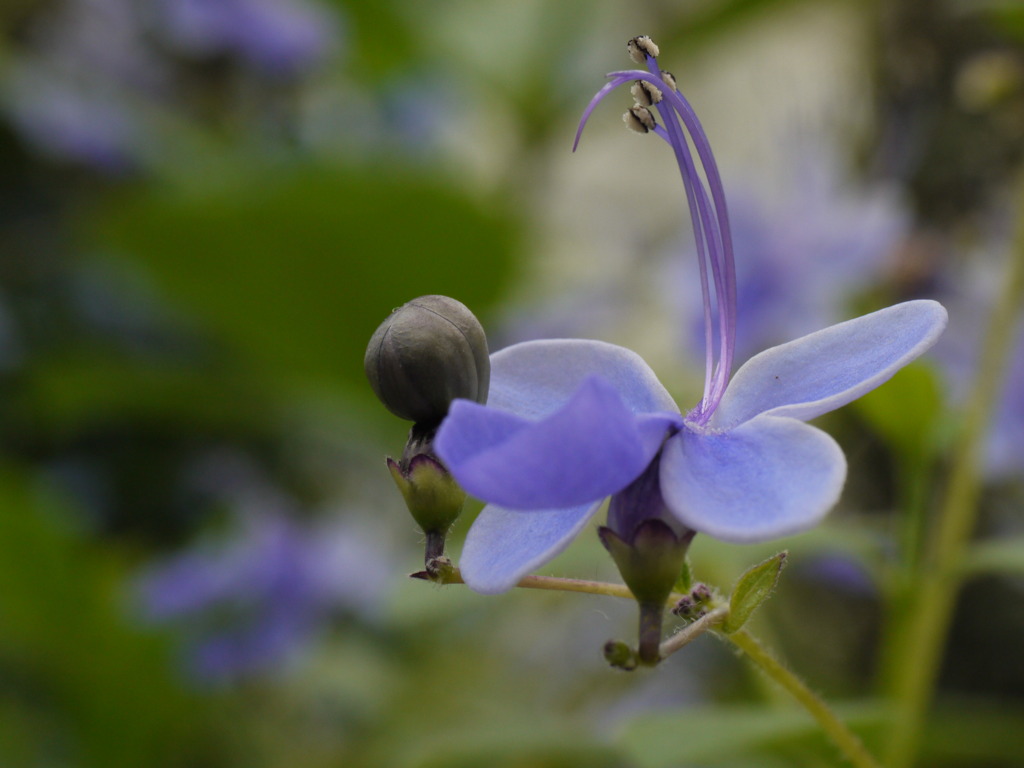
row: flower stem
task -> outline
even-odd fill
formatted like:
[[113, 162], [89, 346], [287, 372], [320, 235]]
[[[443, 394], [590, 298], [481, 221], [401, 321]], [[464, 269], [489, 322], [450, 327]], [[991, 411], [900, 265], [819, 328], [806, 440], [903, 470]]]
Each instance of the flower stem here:
[[674, 653], [723, 621], [727, 618], [729, 611], [726, 605], [713, 610], [689, 624], [661, 644], [660, 651], [661, 658], [665, 658]]
[[[595, 581], [531, 575], [523, 578], [515, 585], [520, 588], [548, 590], [583, 593], [631, 599], [635, 597], [625, 585]], [[448, 567], [436, 575], [423, 571], [411, 574], [411, 578], [433, 581], [442, 584], [465, 584], [458, 567]], [[682, 596], [674, 593], [669, 599], [672, 602]]]
[[[962, 577], [960, 565], [977, 519], [980, 482], [978, 468], [984, 435], [992, 419], [1014, 335], [1020, 299], [1024, 286], [1024, 224], [1019, 228], [1002, 289], [991, 315], [973, 388], [966, 407], [962, 431], [953, 456], [950, 478], [934, 532], [908, 590], [899, 596], [892, 612], [894, 624], [882, 673], [894, 706], [885, 763], [892, 768], [904, 768], [914, 764], [929, 703], [933, 693]], [[1024, 212], [1024, 184], [1019, 201]]]
[[424, 560], [426, 568], [430, 566], [431, 561], [443, 556], [445, 544], [446, 535], [435, 531], [425, 533], [426, 538]]
[[880, 765], [866, 749], [860, 740], [835, 714], [824, 701], [806, 686], [801, 679], [783, 665], [752, 636], [745, 629], [729, 634], [722, 633], [723, 637], [735, 645], [768, 676], [794, 697], [814, 718], [822, 729], [855, 768], [880, 768]]
[[654, 667], [661, 660], [660, 649], [665, 606], [656, 602], [640, 602], [639, 607], [638, 657], [641, 664]]

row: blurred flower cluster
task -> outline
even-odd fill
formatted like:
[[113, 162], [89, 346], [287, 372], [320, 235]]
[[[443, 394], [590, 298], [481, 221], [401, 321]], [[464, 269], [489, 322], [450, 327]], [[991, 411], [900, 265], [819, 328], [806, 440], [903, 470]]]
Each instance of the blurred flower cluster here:
[[[306, 0], [164, 0], [146, 5], [122, 0], [61, 0], [25, 22], [23, 54], [15, 56], [4, 77], [7, 113], [23, 137], [49, 156], [121, 173], [155, 162], [153, 141], [165, 130], [163, 124], [206, 107], [198, 99], [229, 99], [250, 80], [249, 89], [296, 82], [307, 77], [341, 45], [341, 20], [326, 7]], [[216, 78], [202, 78], [215, 87], [221, 79], [225, 88], [205, 94], [195, 88], [203, 71], [220, 71]], [[213, 107], [226, 116], [225, 104]]]

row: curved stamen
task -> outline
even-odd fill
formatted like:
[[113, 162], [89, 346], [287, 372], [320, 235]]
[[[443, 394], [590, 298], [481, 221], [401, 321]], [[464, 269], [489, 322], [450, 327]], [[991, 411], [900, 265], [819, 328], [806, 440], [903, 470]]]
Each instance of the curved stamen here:
[[[584, 111], [579, 122], [572, 149], [574, 153], [577, 148], [585, 126], [591, 115], [598, 105], [611, 91], [625, 83], [637, 78], [634, 77], [622, 77], [631, 73], [620, 72], [606, 76], [613, 79], [600, 89], [593, 97]], [[638, 69], [637, 73], [641, 73]]]
[[[693, 229], [700, 273], [705, 332], [705, 353], [706, 359], [704, 393], [698, 413], [710, 416], [712, 400], [717, 383], [714, 378], [715, 364], [713, 336], [714, 332], [707, 264], [711, 263], [715, 273], [716, 287], [720, 282], [716, 259], [709, 255], [705, 243], [705, 232], [710, 241], [716, 240], [713, 214], [710, 214], [707, 198], [681, 130], [671, 113], [662, 112], [663, 117], [672, 132], [672, 136], [659, 126], [654, 129], [673, 149], [676, 156], [687, 198]], [[655, 79], [647, 72], [640, 70], [615, 72], [608, 76], [612, 79], [591, 100], [581, 117], [574, 142], [573, 151], [577, 148], [584, 126], [598, 104], [613, 90], [623, 84], [640, 80], [650, 82], [661, 90], [666, 87], [665, 83]], [[666, 113], [673, 119], [666, 120]]]
[[[721, 399], [729, 379], [735, 350], [736, 278], [732, 241], [723, 184], [706, 134], [691, 105], [676, 89], [663, 89], [664, 101], [658, 105], [660, 111], [667, 101], [681, 119], [692, 141], [706, 176], [718, 221], [714, 229], [721, 238], [721, 249], [715, 260], [720, 266], [722, 282], [721, 287], [716, 293], [719, 299], [721, 352], [718, 367], [715, 373], [715, 382], [708, 406], [708, 418]], [[660, 87], [665, 85], [655, 62], [649, 59], [648, 65], [654, 67], [655, 73], [648, 73], [638, 70], [613, 72], [607, 75], [616, 81], [625, 76], [646, 81]]]
[[[699, 410], [701, 414], [707, 412], [714, 388], [713, 372], [715, 367], [713, 333], [714, 328], [708, 271], [708, 262], [714, 267], [714, 261], [708, 253], [708, 248], [713, 246], [704, 239], [713, 240], [713, 231], [708, 225], [709, 214], [706, 194], [698, 177], [686, 144], [682, 137], [678, 124], [666, 120], [669, 131], [659, 126], [654, 131], [671, 146], [676, 156], [686, 193], [695, 242], [701, 285], [705, 333], [705, 355], [706, 359], [704, 392]], [[673, 127], [677, 135], [674, 140], [670, 132]]]
[[[655, 59], [645, 52], [648, 70], [627, 70], [608, 73], [609, 80], [590, 101], [581, 118], [573, 145], [573, 152], [577, 148], [585, 125], [595, 108], [609, 93], [627, 82], [640, 81], [655, 86], [664, 97], [656, 105], [666, 127], [655, 126], [653, 130], [672, 147], [680, 170], [694, 232], [704, 309], [706, 367], [703, 399], [691, 417], [698, 424], [706, 424], [723, 396], [730, 376], [735, 350], [736, 312], [736, 277], [732, 242], [723, 185], [707, 136], [691, 105], [675, 88], [674, 78], [661, 72]], [[690, 142], [697, 155], [704, 176], [699, 173], [690, 151]], [[719, 345], [716, 365], [714, 334], [717, 329]], [[711, 280], [714, 284], [714, 309], [712, 309]]]

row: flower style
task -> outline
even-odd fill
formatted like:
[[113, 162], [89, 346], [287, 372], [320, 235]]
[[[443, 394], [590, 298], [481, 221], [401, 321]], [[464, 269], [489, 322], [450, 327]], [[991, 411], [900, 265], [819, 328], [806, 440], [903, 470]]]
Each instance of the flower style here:
[[[676, 90], [674, 78], [657, 65], [658, 49], [648, 37], [630, 40], [630, 55], [648, 68], [616, 72], [585, 109], [575, 141], [598, 103], [615, 88], [630, 82], [637, 104], [623, 116], [633, 130], [655, 133], [669, 144], [680, 168], [700, 266], [707, 362], [703, 398], [684, 415], [644, 361], [632, 351], [600, 341], [569, 339], [524, 342], [493, 353], [488, 405], [456, 399], [436, 436], [435, 449], [466, 492], [488, 502], [468, 534], [460, 566], [467, 585], [481, 593], [497, 593], [513, 587], [522, 576], [558, 555], [610, 496], [608, 524], [601, 537], [628, 581], [628, 549], [670, 531], [682, 550], [696, 531], [730, 542], [757, 542], [796, 533], [815, 525], [838, 500], [846, 475], [845, 457], [834, 439], [805, 421], [842, 406], [883, 383], [936, 342], [946, 323], [945, 308], [930, 300], [909, 301], [816, 332], [754, 355], [729, 381], [736, 342], [736, 277], [724, 192], [708, 140], [689, 102]], [[691, 142], [703, 172], [699, 174], [689, 147]]]

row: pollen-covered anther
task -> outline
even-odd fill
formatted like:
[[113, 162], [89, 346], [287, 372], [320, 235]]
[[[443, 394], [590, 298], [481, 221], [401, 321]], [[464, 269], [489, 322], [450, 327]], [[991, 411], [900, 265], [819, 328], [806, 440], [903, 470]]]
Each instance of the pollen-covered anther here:
[[661, 90], [649, 82], [642, 80], [638, 80], [631, 86], [631, 93], [638, 105], [649, 107], [662, 101], [663, 97]]
[[641, 134], [645, 134], [655, 129], [656, 125], [655, 119], [652, 113], [644, 106], [636, 105], [623, 114], [623, 120], [630, 129]]
[[667, 71], [661, 70], [661, 77], [665, 85], [669, 87], [672, 91], [678, 91], [678, 88], [676, 80], [673, 74]]
[[627, 50], [632, 60], [636, 63], [641, 65], [646, 63], [646, 56], [657, 58], [660, 52], [658, 47], [649, 36], [643, 35], [630, 39], [627, 44]]

